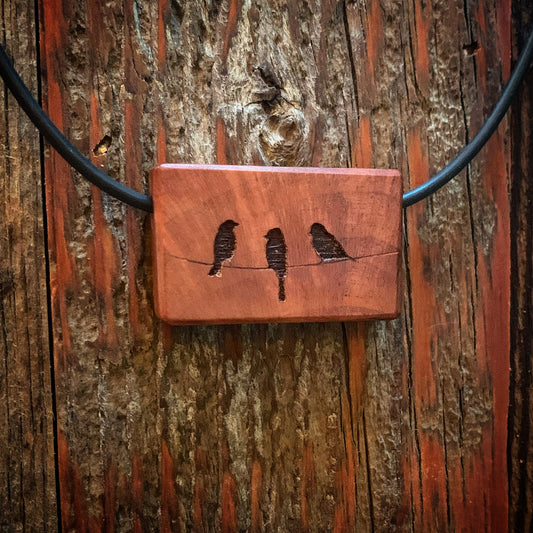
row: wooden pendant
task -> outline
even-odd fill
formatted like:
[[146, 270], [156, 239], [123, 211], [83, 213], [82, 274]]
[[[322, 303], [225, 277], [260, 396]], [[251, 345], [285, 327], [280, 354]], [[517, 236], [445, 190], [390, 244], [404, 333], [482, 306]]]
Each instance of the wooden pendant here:
[[347, 321], [397, 317], [399, 310], [399, 286], [402, 188], [400, 174], [393, 170], [172, 165], [162, 165], [151, 171], [150, 181], [154, 207], [153, 224], [155, 295], [156, 312], [162, 320], [171, 324], [217, 324], [273, 322]]

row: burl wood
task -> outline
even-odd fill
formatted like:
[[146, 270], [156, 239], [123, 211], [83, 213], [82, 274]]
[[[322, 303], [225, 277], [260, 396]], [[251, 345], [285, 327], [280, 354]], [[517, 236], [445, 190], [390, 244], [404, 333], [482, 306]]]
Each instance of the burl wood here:
[[398, 282], [400, 258], [401, 196], [402, 186], [399, 172], [394, 170], [292, 168], [178, 165], [162, 165], [152, 171], [150, 179], [154, 205], [155, 296], [157, 313], [164, 321], [175, 324], [279, 322], [353, 320], [396, 317], [399, 311]]

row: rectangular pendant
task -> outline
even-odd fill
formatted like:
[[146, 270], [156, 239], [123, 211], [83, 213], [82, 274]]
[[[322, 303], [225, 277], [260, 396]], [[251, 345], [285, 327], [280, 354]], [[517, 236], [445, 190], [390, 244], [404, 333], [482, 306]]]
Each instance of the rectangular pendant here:
[[164, 321], [174, 325], [282, 322], [348, 321], [395, 318], [399, 313], [399, 286], [402, 202], [401, 176], [397, 170], [180, 165], [162, 165], [152, 170], [150, 180], [153, 201], [154, 285], [156, 314]]

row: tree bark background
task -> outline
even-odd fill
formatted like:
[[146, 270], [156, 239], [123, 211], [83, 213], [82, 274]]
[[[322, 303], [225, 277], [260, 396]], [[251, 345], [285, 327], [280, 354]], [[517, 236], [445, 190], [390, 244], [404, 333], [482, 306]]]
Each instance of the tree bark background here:
[[[510, 486], [510, 531], [530, 531], [533, 526], [533, 478], [532, 463], [533, 457], [532, 410], [532, 367], [533, 329], [532, 324], [533, 312], [532, 286], [533, 280], [533, 212], [531, 182], [533, 171], [533, 147], [532, 136], [533, 114], [533, 76], [531, 69], [512, 108], [511, 132], [512, 138], [511, 237], [511, 258], [512, 262], [511, 277], [511, 373], [508, 450]], [[532, 26], [533, 18], [529, 2], [521, 1], [515, 3], [514, 15], [516, 19], [516, 45], [521, 46]]]
[[[0, 358], [2, 362], [0, 378], [0, 531], [53, 531], [57, 530], [56, 479], [54, 455], [54, 426], [47, 289], [46, 235], [44, 229], [39, 136], [2, 82], [2, 111], [0, 115]], [[7, 47], [16, 67], [34, 94], [38, 93], [39, 81], [36, 14], [33, 3], [7, 0], [1, 3], [2, 42]]]
[[[4, 166], [8, 184], [26, 186], [33, 231], [19, 242], [40, 243], [37, 254], [29, 247], [5, 246], [31, 258], [36, 285], [19, 286], [35, 302], [22, 315], [37, 329], [24, 337], [42, 346], [31, 360], [43, 377], [37, 390], [44, 430], [28, 429], [45, 457], [30, 474], [47, 473], [31, 516], [54, 523], [53, 490], [52, 398], [47, 359], [44, 236], [48, 235], [57, 435], [60, 517], [64, 530], [207, 531], [499, 531], [531, 523], [527, 460], [529, 449], [527, 345], [515, 336], [511, 362], [514, 381], [509, 398], [511, 257], [514, 269], [513, 324], [525, 319], [530, 305], [528, 223], [509, 208], [508, 183], [517, 206], [517, 190], [527, 185], [529, 115], [514, 107], [520, 164], [511, 159], [507, 120], [472, 165], [460, 177], [430, 199], [405, 211], [404, 306], [400, 319], [389, 322], [170, 328], [153, 317], [150, 218], [105, 196], [74, 174], [55, 152], [45, 148], [47, 232], [39, 230], [39, 149], [31, 127], [10, 147], [20, 163], [23, 143], [33, 139], [34, 160], [21, 160], [35, 173], [32, 179]], [[380, 167], [401, 169], [406, 189], [419, 184], [453, 158], [478, 129], [498, 98], [511, 66], [511, 2], [389, 0], [365, 2], [255, 0], [199, 1], [39, 0], [42, 101], [54, 121], [80, 149], [113, 176], [139, 190], [146, 190], [148, 169], [161, 162]], [[13, 195], [3, 189], [5, 219], [23, 227]], [[0, 391], [9, 399], [10, 353], [32, 354], [28, 346], [18, 352], [5, 344], [6, 372]], [[23, 518], [22, 491], [17, 487], [2, 508]], [[25, 326], [13, 309], [7, 315], [2, 339]], [[254, 67], [267, 61], [280, 81], [281, 91]], [[19, 443], [5, 463], [1, 483], [7, 478], [12, 458], [29, 452]], [[18, 439], [17, 418], [6, 410], [10, 439]], [[516, 19], [526, 25], [527, 2], [515, 2]], [[22, 114], [9, 98], [3, 118]], [[4, 25], [15, 24], [6, 7], [23, 3], [4, 3]], [[16, 57], [17, 48], [5, 32], [10, 54]], [[0, 231], [11, 236], [10, 225], [0, 220]], [[26, 42], [36, 43], [28, 21]], [[34, 399], [23, 404], [24, 421]], [[25, 280], [23, 270], [3, 265]], [[507, 461], [512, 477], [508, 500]], [[530, 325], [524, 322], [520, 330], [530, 336]]]

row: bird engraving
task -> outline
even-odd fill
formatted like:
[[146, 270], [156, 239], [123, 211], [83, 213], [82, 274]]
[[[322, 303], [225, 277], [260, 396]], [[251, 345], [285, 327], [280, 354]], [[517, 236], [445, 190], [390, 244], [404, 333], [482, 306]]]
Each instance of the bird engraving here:
[[285, 301], [286, 297], [285, 292], [285, 280], [287, 273], [287, 249], [283, 233], [279, 228], [275, 228], [268, 231], [268, 233], [264, 236], [267, 240], [266, 247], [266, 255], [268, 267], [274, 271], [278, 279], [278, 295], [279, 301]]
[[333, 235], [329, 233], [323, 225], [319, 223], [312, 224], [310, 233], [312, 237], [312, 244], [315, 251], [323, 261], [336, 261], [345, 260], [350, 258], [342, 246]]
[[235, 252], [236, 246], [236, 240], [234, 228], [240, 224], [230, 219], [225, 221], [219, 226], [214, 242], [214, 260], [213, 265], [209, 272], [209, 276], [221, 277], [221, 270], [224, 262], [231, 260]]

